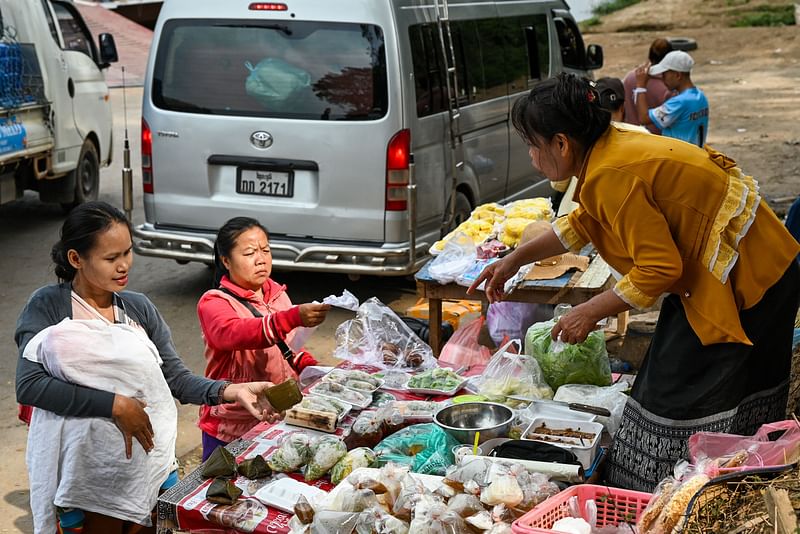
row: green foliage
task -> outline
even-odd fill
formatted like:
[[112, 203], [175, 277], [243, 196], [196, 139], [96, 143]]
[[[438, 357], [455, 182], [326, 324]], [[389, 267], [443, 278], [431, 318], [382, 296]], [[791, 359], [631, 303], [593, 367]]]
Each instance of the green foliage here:
[[581, 31], [585, 31], [586, 29], [601, 24], [601, 19], [597, 16], [593, 16], [588, 19], [581, 21], [579, 24]]
[[606, 15], [625, 8], [640, 2], [642, 0], [607, 0], [602, 3], [594, 7], [591, 11], [596, 15]]
[[773, 26], [792, 25], [796, 24], [794, 13], [794, 6], [790, 4], [782, 5], [769, 5], [757, 6], [746, 11], [742, 11], [739, 17], [733, 22], [733, 26], [738, 27], [765, 26]]

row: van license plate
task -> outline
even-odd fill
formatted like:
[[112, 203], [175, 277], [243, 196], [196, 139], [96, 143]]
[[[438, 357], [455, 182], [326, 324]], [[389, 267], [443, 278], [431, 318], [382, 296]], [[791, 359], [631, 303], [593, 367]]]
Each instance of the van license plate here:
[[275, 197], [293, 197], [294, 175], [292, 172], [284, 172], [266, 171], [246, 169], [240, 169], [237, 176], [236, 192], [240, 194], [246, 194]]

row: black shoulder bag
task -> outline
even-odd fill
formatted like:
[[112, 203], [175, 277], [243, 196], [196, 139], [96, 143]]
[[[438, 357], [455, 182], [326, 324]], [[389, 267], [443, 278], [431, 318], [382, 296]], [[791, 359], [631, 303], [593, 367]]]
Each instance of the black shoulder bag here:
[[[224, 293], [234, 298], [242, 304], [257, 318], [264, 318], [263, 314], [258, 311], [248, 300], [237, 295], [225, 287], [220, 286], [218, 289]], [[289, 363], [292, 368], [294, 368], [293, 364], [295, 357], [295, 355], [291, 348], [282, 340], [278, 340], [276, 344], [282, 354], [284, 359]]]

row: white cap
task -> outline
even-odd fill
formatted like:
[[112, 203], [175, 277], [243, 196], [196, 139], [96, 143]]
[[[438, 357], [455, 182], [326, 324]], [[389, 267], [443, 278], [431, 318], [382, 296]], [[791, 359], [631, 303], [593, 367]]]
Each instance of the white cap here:
[[662, 74], [667, 71], [686, 72], [690, 72], [695, 62], [687, 52], [677, 50], [679, 51], [672, 51], [665, 55], [661, 62], [650, 67], [649, 74], [653, 76]]

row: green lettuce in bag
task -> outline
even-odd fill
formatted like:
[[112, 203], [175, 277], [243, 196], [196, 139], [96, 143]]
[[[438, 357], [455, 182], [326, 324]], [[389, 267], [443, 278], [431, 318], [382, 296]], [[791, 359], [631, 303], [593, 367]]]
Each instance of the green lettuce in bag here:
[[555, 390], [565, 384], [588, 384], [602, 386], [611, 385], [611, 369], [603, 330], [596, 330], [590, 333], [583, 343], [571, 344], [552, 340], [551, 332], [556, 320], [533, 324], [527, 332], [525, 339], [525, 353], [534, 357], [538, 362], [547, 383]]

